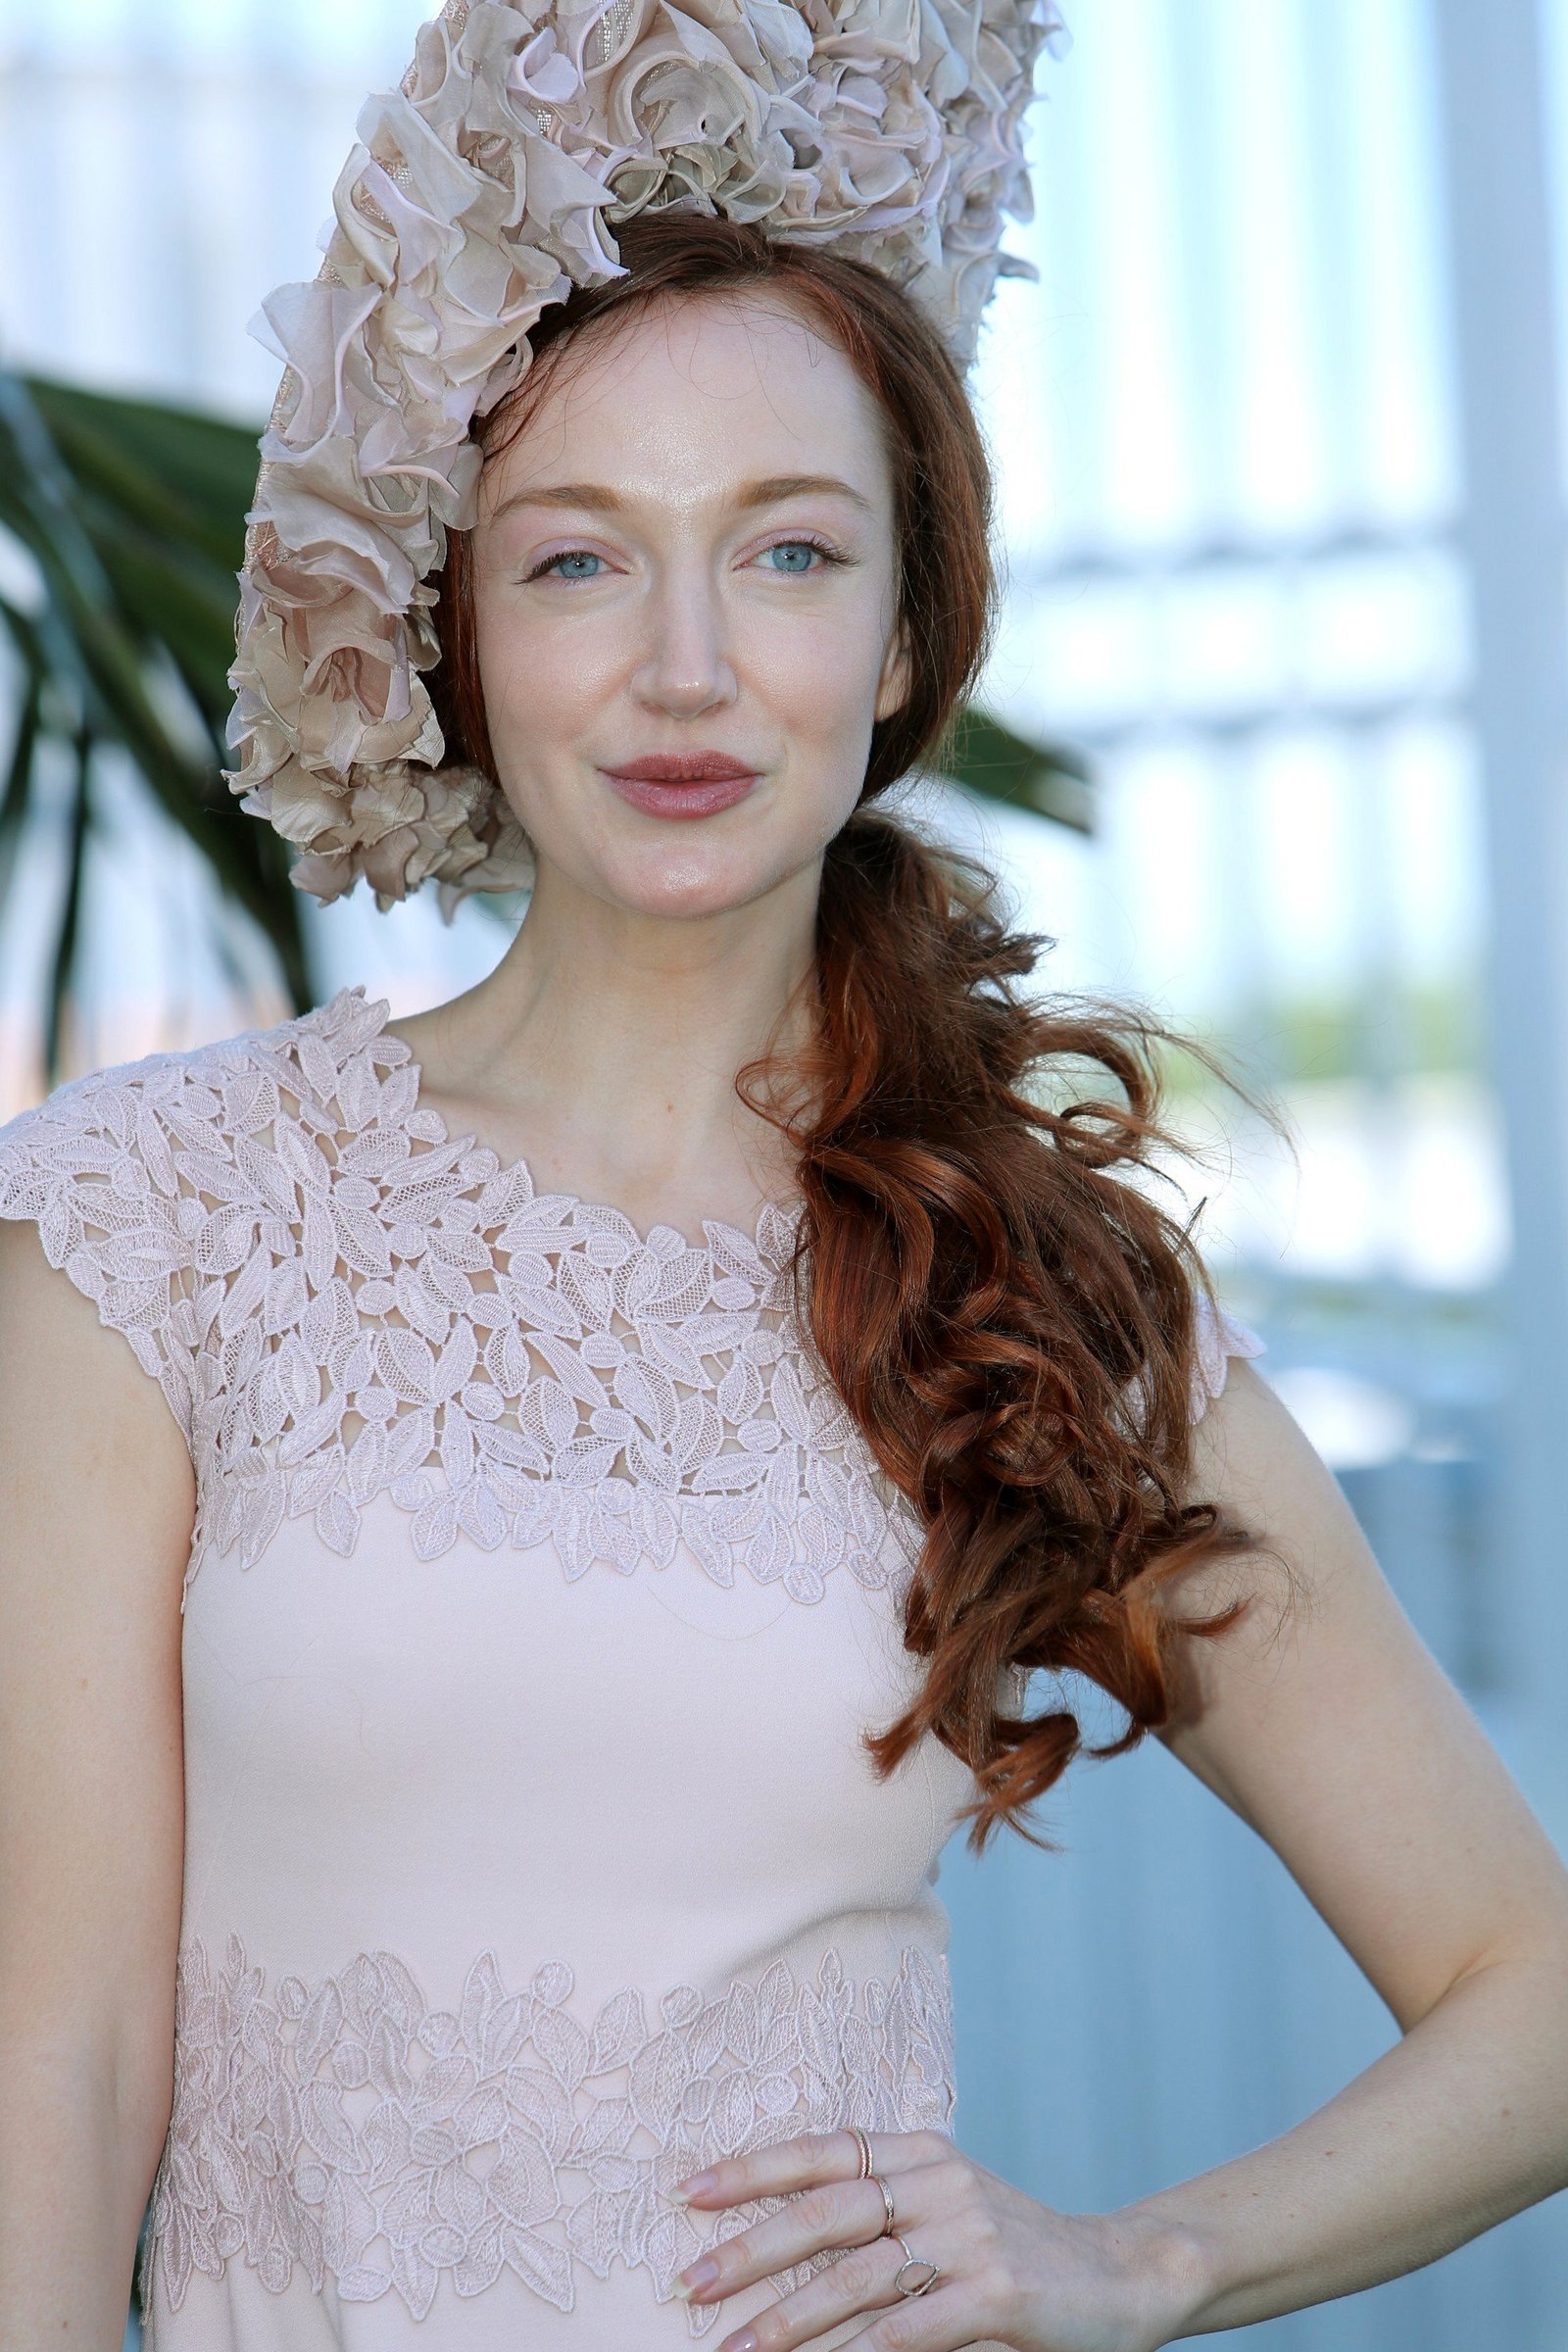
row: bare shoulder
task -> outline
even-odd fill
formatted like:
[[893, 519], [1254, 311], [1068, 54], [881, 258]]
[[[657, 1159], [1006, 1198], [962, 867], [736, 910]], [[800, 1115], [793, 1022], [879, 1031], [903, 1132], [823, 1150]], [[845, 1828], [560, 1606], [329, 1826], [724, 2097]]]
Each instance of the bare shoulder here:
[[109, 1329], [92, 1298], [48, 1259], [36, 1225], [0, 1219], [0, 1444], [6, 1450], [10, 1475], [70, 1500], [70, 1473], [91, 1484], [117, 1459], [132, 1472], [129, 1494], [161, 1507], [171, 1529], [188, 1535], [194, 1518], [194, 1478], [188, 1446], [156, 1382], [150, 1380], [119, 1331]]
[[1250, 1363], [1238, 1363], [1196, 1432], [1192, 1498], [1216, 1502], [1255, 1538], [1251, 1550], [1208, 1564], [1186, 1580], [1173, 1604], [1183, 1617], [1204, 1614], [1245, 1596], [1247, 1611], [1226, 1633], [1181, 1645], [1176, 1713], [1159, 1736], [1171, 1752], [1267, 1840], [1406, 2027], [1455, 1980], [1506, 1940], [1568, 1922], [1568, 1883], [1547, 1840], [1471, 1709], [1415, 1631], [1383, 1574], [1337, 1481], [1279, 1397]]
[[1333, 1681], [1337, 1708], [1354, 1692], [1370, 1697], [1383, 1679], [1424, 1678], [1437, 1670], [1387, 1582], [1339, 1483], [1274, 1390], [1249, 1361], [1233, 1361], [1225, 1387], [1195, 1429], [1190, 1499], [1215, 1504], [1252, 1538], [1248, 1550], [1215, 1559], [1181, 1580], [1174, 1601], [1181, 1616], [1196, 1616], [1245, 1599], [1246, 1612], [1231, 1631], [1211, 1641], [1193, 1642], [1183, 1651], [1182, 1704], [1165, 1740], [1203, 1777], [1223, 1786], [1241, 1761], [1231, 1738], [1261, 1726], [1303, 1678]]
[[[1254, 1534], [1260, 1555], [1276, 1573], [1275, 1590], [1282, 1601], [1289, 1592], [1298, 1608], [1309, 1608], [1313, 1594], [1367, 1568], [1371, 1561], [1343, 1490], [1280, 1396], [1250, 1361], [1231, 1358], [1222, 1393], [1211, 1401], [1193, 1433], [1192, 1499], [1213, 1502]], [[1213, 1592], [1235, 1577], [1236, 1569], [1206, 1571]], [[1248, 1590], [1260, 1590], [1255, 1558], [1245, 1580]], [[1189, 1592], [1204, 1590], [1195, 1577]]]

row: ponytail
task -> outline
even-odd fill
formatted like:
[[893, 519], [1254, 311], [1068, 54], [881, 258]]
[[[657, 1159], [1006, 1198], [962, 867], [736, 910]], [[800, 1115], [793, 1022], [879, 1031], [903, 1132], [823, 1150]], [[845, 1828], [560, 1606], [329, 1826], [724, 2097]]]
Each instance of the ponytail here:
[[[882, 1469], [917, 1508], [927, 1533], [906, 1601], [906, 1642], [928, 1669], [911, 1707], [866, 1745], [886, 1773], [930, 1732], [972, 1770], [975, 1845], [1052, 1786], [1082, 1746], [1078, 1719], [1063, 1706], [1028, 1719], [998, 1706], [1000, 1681], [1008, 1666], [1081, 1672], [1127, 1710], [1128, 1729], [1093, 1754], [1119, 1754], [1169, 1717], [1171, 1652], [1180, 1636], [1223, 1633], [1247, 1603], [1202, 1620], [1173, 1619], [1161, 1588], [1197, 1559], [1250, 1543], [1213, 1505], [1183, 1499], [1191, 1463], [1190, 1393], [1196, 1365], [1195, 1297], [1204, 1275], [1184, 1228], [1124, 1178], [1162, 1145], [1155, 1050], [1165, 1035], [1129, 1010], [1019, 996], [1046, 941], [1005, 927], [996, 912], [996, 878], [974, 859], [926, 845], [905, 824], [863, 800], [825, 856], [817, 925], [818, 1038], [801, 1054], [750, 1063], [736, 1082], [752, 1108], [789, 1130], [797, 1149], [812, 1341]], [[793, 1122], [760, 1100], [787, 1072], [815, 1112]], [[1083, 1074], [1052, 1108], [1038, 1081]]]

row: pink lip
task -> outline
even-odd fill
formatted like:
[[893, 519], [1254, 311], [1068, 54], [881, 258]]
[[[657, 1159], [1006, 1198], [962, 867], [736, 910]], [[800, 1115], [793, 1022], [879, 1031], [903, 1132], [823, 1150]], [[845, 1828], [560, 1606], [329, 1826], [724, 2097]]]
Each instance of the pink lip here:
[[652, 755], [601, 772], [624, 800], [646, 812], [666, 817], [694, 818], [713, 813], [745, 798], [759, 778], [756, 770], [717, 751], [686, 755]]
[[604, 771], [616, 777], [663, 784], [735, 779], [757, 772], [738, 760], [715, 750], [680, 754], [649, 755], [619, 764]]

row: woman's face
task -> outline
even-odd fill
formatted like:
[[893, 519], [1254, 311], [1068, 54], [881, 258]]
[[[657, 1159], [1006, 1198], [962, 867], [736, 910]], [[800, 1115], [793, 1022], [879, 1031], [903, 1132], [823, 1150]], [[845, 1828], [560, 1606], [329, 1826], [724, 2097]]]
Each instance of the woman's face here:
[[[814, 863], [855, 807], [864, 775], [873, 721], [900, 707], [906, 677], [895, 637], [897, 586], [892, 489], [878, 408], [841, 352], [781, 303], [739, 293], [663, 301], [566, 346], [537, 408], [517, 436], [485, 463], [472, 549], [478, 663], [499, 781], [539, 855], [541, 891], [554, 865], [581, 890], [632, 911], [690, 918], [748, 904]], [[706, 783], [664, 781], [707, 766]]]

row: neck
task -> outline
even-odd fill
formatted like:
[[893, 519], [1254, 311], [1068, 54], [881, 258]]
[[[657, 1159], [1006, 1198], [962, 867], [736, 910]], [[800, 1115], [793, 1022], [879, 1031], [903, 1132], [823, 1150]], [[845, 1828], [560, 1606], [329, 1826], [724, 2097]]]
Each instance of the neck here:
[[810, 1011], [808, 995], [785, 1016], [792, 990], [811, 972], [819, 870], [814, 861], [747, 906], [676, 920], [605, 903], [544, 866], [523, 923], [499, 965], [482, 983], [407, 1028], [430, 1089], [460, 1103], [463, 1120], [505, 1152], [525, 1152], [541, 1182], [617, 1201], [657, 1201], [740, 1219], [749, 1188], [775, 1198], [788, 1189], [793, 1156], [772, 1129], [739, 1100], [733, 1082], [742, 1065], [768, 1048], [799, 1043]]

